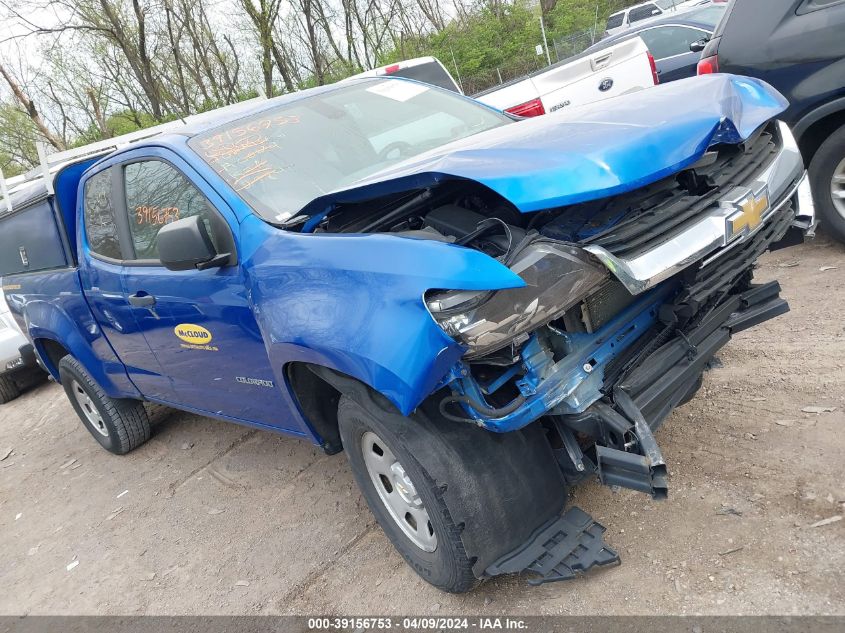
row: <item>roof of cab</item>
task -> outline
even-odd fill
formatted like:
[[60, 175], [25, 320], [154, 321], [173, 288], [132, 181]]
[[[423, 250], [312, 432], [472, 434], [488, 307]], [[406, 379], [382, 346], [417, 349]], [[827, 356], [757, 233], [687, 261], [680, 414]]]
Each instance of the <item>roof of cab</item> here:
[[[135, 132], [52, 154], [47, 157], [47, 170], [55, 175], [67, 166], [95, 158], [99, 161], [119, 151], [167, 142], [167, 137], [191, 137], [208, 131], [225, 124], [283, 105], [342, 88], [349, 83], [343, 82], [308, 89], [271, 98], [257, 98], [186, 117]], [[43, 182], [44, 166], [37, 166], [22, 176], [10, 191], [10, 198], [14, 206], [30, 202], [31, 191], [47, 191]], [[353, 81], [385, 81], [402, 79], [390, 77], [366, 77]], [[38, 192], [35, 197], [44, 195]]]

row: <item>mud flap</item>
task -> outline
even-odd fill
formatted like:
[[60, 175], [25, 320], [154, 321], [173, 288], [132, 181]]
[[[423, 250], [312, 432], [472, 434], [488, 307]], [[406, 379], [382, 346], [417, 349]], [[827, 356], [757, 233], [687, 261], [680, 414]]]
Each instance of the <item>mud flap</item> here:
[[604, 566], [621, 563], [618, 553], [604, 542], [603, 535], [606, 529], [580, 508], [572, 507], [561, 516], [542, 527], [523, 545], [516, 550], [499, 559], [486, 569], [487, 576], [525, 572], [531, 572], [536, 575], [527, 581], [534, 586], [546, 583], [572, 579], [585, 573], [594, 566]]

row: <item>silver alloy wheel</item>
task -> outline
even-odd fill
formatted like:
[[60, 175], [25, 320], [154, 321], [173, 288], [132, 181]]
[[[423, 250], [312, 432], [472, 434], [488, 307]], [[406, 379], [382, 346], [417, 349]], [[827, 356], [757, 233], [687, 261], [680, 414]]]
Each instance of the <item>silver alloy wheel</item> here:
[[845, 219], [845, 158], [843, 158], [834, 170], [831, 183], [831, 195], [834, 206], [839, 214]]
[[437, 539], [428, 513], [407, 473], [390, 449], [374, 432], [366, 431], [362, 438], [362, 453], [366, 467], [372, 482], [390, 516], [410, 540], [418, 547], [426, 552], [434, 552], [437, 547]]
[[104, 437], [108, 437], [109, 433], [99, 412], [91, 398], [78, 382], [73, 380], [71, 384], [71, 389], [84, 415], [94, 429]]

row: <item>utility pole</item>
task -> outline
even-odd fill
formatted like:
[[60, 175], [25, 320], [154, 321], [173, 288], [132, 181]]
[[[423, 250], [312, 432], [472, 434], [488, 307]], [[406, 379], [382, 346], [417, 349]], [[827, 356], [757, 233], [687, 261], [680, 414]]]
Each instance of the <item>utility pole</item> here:
[[464, 90], [462, 83], [462, 80], [453, 49], [450, 43], [450, 51], [458, 82], [460, 89], [463, 94]]
[[539, 20], [540, 18], [540, 23], [543, 42], [546, 55], [547, 59], [547, 63], [550, 67], [551, 63], [550, 56], [548, 47], [544, 25], [544, 22], [542, 14], [542, 8]]

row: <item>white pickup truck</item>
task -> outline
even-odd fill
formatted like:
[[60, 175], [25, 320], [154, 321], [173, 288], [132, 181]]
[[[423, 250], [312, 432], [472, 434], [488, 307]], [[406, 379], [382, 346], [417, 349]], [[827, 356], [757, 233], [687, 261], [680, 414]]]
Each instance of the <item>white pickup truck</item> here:
[[[653, 86], [659, 82], [653, 58], [642, 40], [636, 37], [603, 50], [566, 59], [529, 75], [471, 96], [476, 99], [499, 110], [522, 116], [537, 116], [573, 106], [585, 104]], [[441, 62], [432, 56], [403, 61], [371, 70], [356, 76], [397, 75], [436, 85], [462, 93], [461, 88]]]

